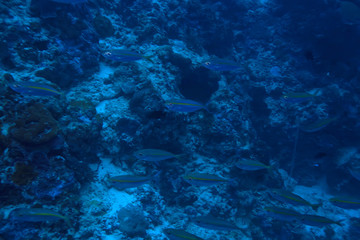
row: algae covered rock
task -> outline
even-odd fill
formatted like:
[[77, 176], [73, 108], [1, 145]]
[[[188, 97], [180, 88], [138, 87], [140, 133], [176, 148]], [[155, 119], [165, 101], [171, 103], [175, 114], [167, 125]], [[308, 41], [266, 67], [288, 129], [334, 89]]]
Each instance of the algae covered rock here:
[[20, 162], [17, 162], [15, 166], [15, 170], [11, 177], [12, 182], [16, 184], [16, 185], [20, 185], [20, 186], [29, 184], [30, 183], [36, 178], [38, 174], [35, 172], [33, 167], [24, 163]]
[[121, 209], [117, 212], [117, 214], [119, 225], [119, 230], [127, 235], [127, 236], [132, 238], [136, 236], [139, 237], [145, 237], [146, 233], [146, 229], [148, 229], [149, 225], [149, 224], [142, 210], [138, 207], [131, 205], [127, 205], [127, 206]]
[[112, 36], [114, 32], [114, 29], [112, 24], [110, 20], [107, 18], [103, 16], [99, 15], [97, 15], [94, 20], [93, 24], [96, 31], [100, 36], [102, 38], [104, 38]]
[[31, 105], [28, 109], [18, 116], [18, 118], [15, 122], [15, 126], [12, 127], [10, 131], [12, 137], [18, 141], [25, 144], [36, 145], [45, 143], [49, 141], [55, 137], [58, 133], [59, 129], [57, 122], [52, 116], [50, 112], [45, 108], [45, 106], [39, 103], [34, 103], [36, 104]]

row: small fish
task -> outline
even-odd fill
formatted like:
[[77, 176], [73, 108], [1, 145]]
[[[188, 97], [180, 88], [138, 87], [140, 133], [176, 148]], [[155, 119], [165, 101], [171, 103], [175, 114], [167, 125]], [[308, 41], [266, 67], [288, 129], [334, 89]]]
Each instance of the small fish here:
[[277, 200], [281, 201], [282, 202], [291, 204], [297, 206], [301, 205], [305, 206], [309, 206], [312, 207], [315, 211], [322, 205], [320, 204], [312, 204], [307, 201], [301, 197], [289, 191], [284, 190], [280, 189], [273, 189], [271, 190], [270, 191], [270, 195]]
[[196, 173], [192, 173], [185, 176], [184, 177], [185, 180], [189, 183], [196, 186], [209, 186], [223, 183], [227, 183], [230, 181], [213, 174]]
[[299, 92], [295, 93], [288, 93], [283, 95], [282, 98], [284, 100], [289, 103], [300, 103], [312, 100], [312, 99], [317, 96], [309, 93], [303, 92]]
[[302, 215], [299, 213], [291, 209], [282, 208], [274, 207], [266, 207], [264, 209], [267, 214], [268, 215], [273, 218], [281, 221], [285, 221], [289, 222], [298, 221], [299, 219]]
[[112, 49], [104, 52], [103, 55], [106, 58], [114, 61], [123, 62], [131, 62], [143, 59], [149, 60], [152, 63], [151, 56], [144, 56], [138, 53], [125, 49]]
[[228, 60], [216, 59], [212, 59], [214, 60], [210, 60], [203, 63], [202, 66], [211, 70], [220, 71], [230, 71], [239, 69], [241, 66], [240, 64], [233, 61]]
[[164, 229], [164, 232], [167, 237], [171, 240], [203, 240], [203, 239], [197, 236], [187, 232], [186, 231], [181, 229], [177, 229], [167, 228], [168, 229]]
[[134, 154], [134, 155], [138, 160], [151, 161], [155, 162], [159, 161], [166, 160], [174, 158], [179, 158], [184, 155], [181, 155], [183, 154], [177, 155], [163, 150], [155, 149], [141, 149], [143, 150], [136, 151]]
[[69, 220], [68, 218], [56, 212], [49, 209], [37, 208], [18, 208], [13, 210], [12, 210], [10, 214], [9, 215], [9, 219], [12, 220], [22, 222], [43, 222], [48, 221], [52, 222], [54, 221], [63, 220], [69, 225], [70, 225]]
[[305, 214], [301, 216], [301, 220], [303, 224], [311, 226], [322, 227], [327, 226], [331, 224], [336, 224], [340, 226], [342, 226], [343, 225], [339, 222], [341, 221], [334, 221], [325, 217], [322, 216]]
[[225, 231], [238, 230], [242, 230], [234, 224], [230, 222], [210, 216], [200, 216], [202, 217], [198, 217], [194, 218], [193, 222], [198, 226], [209, 229], [214, 230]]
[[128, 188], [132, 188], [140, 186], [147, 183], [151, 181], [154, 177], [145, 176], [127, 175], [120, 175], [118, 176], [112, 177], [108, 180], [112, 185], [114, 187], [119, 190], [125, 189]]
[[205, 106], [202, 104], [192, 100], [186, 99], [175, 99], [167, 101], [165, 103], [168, 109], [169, 109], [176, 112], [183, 112], [187, 113], [190, 112], [194, 112], [198, 110], [203, 109], [207, 110]]
[[61, 93], [52, 87], [48, 85], [39, 83], [31, 82], [14, 82], [9, 84], [9, 87], [16, 92], [17, 92], [23, 95], [42, 96], [53, 96], [60, 95]]
[[266, 169], [271, 169], [271, 166], [266, 165], [258, 161], [245, 159], [242, 159], [236, 163], [236, 167], [241, 168], [239, 169], [250, 171], [254, 171]]
[[336, 206], [345, 209], [360, 209], [360, 200], [358, 199], [351, 198], [347, 197], [335, 197], [337, 198], [333, 198], [329, 199], [330, 203], [331, 203]]
[[335, 117], [331, 118], [323, 119], [308, 125], [300, 128], [302, 129], [300, 130], [311, 133], [313, 132], [316, 132], [324, 128], [334, 121], [337, 120], [338, 117]]

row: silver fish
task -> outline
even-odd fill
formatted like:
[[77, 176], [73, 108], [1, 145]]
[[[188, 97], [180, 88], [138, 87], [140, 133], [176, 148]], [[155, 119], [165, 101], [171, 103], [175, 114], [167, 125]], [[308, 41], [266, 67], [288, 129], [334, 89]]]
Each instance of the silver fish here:
[[174, 158], [178, 158], [182, 156], [180, 155], [176, 155], [172, 153], [163, 150], [157, 149], [141, 149], [143, 150], [136, 151], [134, 154], [135, 157], [140, 160], [157, 162], [158, 161], [166, 160]]
[[238, 230], [242, 230], [234, 224], [230, 222], [210, 216], [200, 216], [202, 217], [197, 217], [193, 219], [193, 222], [198, 226], [209, 229], [214, 230], [225, 231]]
[[185, 175], [184, 178], [187, 182], [193, 185], [200, 186], [209, 186], [223, 183], [227, 183], [230, 181], [213, 174], [199, 173], [190, 173], [192, 174]]
[[64, 220], [69, 226], [69, 219], [66, 217], [54, 211], [49, 209], [39, 208], [19, 208], [12, 210], [10, 214], [9, 215], [9, 219], [14, 221], [25, 222], [43, 222], [47, 221], [54, 222], [52, 221]]
[[112, 185], [112, 186], [120, 190], [128, 188], [132, 188], [137, 187], [150, 182], [155, 176], [145, 176], [127, 175], [120, 175], [109, 178], [108, 182], [109, 181]]
[[237, 167], [244, 170], [250, 171], [254, 171], [266, 169], [271, 169], [271, 166], [266, 165], [258, 161], [245, 159], [242, 159], [236, 163], [236, 167]]

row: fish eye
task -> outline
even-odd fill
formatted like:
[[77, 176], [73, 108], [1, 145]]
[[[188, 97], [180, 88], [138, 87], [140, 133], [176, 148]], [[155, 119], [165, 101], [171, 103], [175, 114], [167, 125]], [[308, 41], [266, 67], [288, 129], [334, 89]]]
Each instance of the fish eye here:
[[138, 153], [139, 156], [143, 156], [145, 154], [141, 153]]
[[206, 64], [207, 66], [211, 64], [211, 62], [205, 62], [205, 66]]
[[105, 52], [104, 55], [106, 56], [110, 56], [111, 54], [111, 52]]

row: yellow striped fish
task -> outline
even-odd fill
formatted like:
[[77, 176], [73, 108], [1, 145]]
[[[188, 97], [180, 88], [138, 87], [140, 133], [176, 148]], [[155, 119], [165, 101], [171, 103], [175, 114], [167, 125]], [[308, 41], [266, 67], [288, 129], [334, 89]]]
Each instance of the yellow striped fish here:
[[9, 87], [16, 92], [17, 92], [23, 95], [42, 96], [54, 96], [59, 95], [62, 93], [60, 92], [54, 88], [48, 85], [39, 83], [31, 82], [15, 82], [9, 84]]

